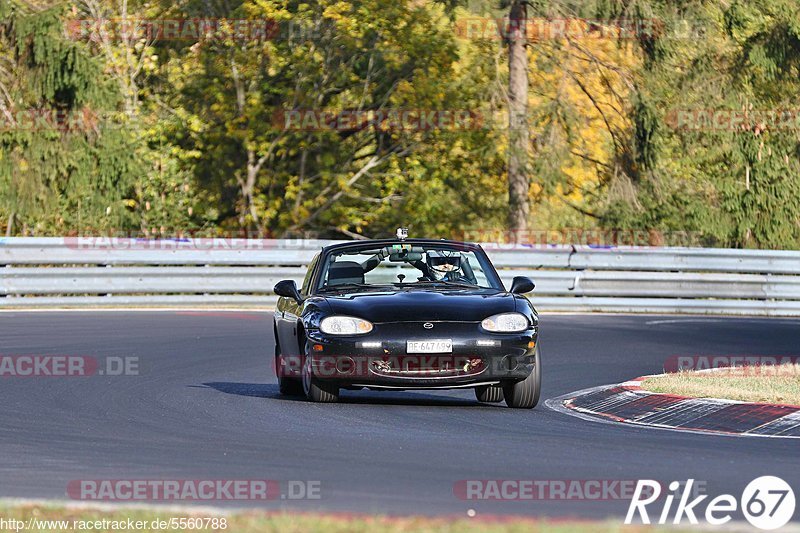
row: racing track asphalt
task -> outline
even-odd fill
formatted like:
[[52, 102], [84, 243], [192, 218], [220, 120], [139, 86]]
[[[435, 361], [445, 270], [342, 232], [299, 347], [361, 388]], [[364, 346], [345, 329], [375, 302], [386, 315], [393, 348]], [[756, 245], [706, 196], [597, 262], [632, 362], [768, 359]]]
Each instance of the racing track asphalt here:
[[[800, 488], [800, 446], [799, 441], [689, 434], [596, 423], [554, 412], [541, 404], [533, 412], [477, 403], [471, 390], [439, 392], [344, 392], [342, 403], [317, 405], [279, 397], [269, 363], [273, 345], [269, 313], [104, 312], [12, 312], [0, 314], [0, 355], [55, 354], [139, 357], [139, 376], [48, 377], [2, 377], [0, 385], [0, 497], [64, 498], [68, 481], [83, 479], [231, 479], [320, 480], [322, 499], [244, 504], [278, 508], [400, 514], [463, 514], [472, 507], [480, 515], [518, 514], [597, 518], [624, 515], [628, 501], [462, 501], [453, 495], [454, 482], [467, 479], [608, 480], [702, 480], [710, 494], [739, 493], [750, 480], [761, 475], [777, 475]], [[667, 357], [680, 354], [797, 355], [800, 350], [800, 320], [768, 319], [591, 315], [544, 315], [541, 320], [544, 379], [543, 400], [574, 391], [660, 371]]]

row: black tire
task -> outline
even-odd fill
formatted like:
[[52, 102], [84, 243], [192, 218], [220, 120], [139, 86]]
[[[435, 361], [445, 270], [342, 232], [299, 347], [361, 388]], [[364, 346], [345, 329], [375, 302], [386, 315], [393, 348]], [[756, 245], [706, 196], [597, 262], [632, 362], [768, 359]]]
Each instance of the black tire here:
[[310, 356], [306, 356], [302, 371], [302, 386], [307, 399], [313, 402], [328, 403], [338, 402], [339, 396], [339, 388], [335, 383], [328, 381], [319, 379], [313, 375], [312, 367], [311, 363], [312, 361]]
[[277, 377], [280, 395], [293, 396], [302, 396], [304, 392], [301, 379], [282, 376], [280, 357], [281, 358], [280, 346], [276, 345], [275, 350], [275, 372]]
[[501, 386], [497, 385], [488, 385], [486, 386], [479, 386], [474, 389], [477, 400], [481, 402], [492, 403], [497, 403], [503, 401], [503, 390]]
[[525, 379], [521, 381], [507, 384], [503, 386], [503, 396], [508, 407], [515, 408], [532, 409], [538, 404], [541, 390], [541, 360], [538, 345], [535, 350], [534, 361], [534, 367], [530, 375]]

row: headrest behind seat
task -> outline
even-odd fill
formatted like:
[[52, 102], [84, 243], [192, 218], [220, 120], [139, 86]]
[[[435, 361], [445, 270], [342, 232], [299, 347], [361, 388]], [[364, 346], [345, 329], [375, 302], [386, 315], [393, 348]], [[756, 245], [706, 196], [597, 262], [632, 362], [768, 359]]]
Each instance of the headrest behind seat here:
[[333, 286], [351, 283], [365, 283], [364, 272], [362, 267], [359, 263], [351, 261], [333, 262], [329, 267], [327, 286]]

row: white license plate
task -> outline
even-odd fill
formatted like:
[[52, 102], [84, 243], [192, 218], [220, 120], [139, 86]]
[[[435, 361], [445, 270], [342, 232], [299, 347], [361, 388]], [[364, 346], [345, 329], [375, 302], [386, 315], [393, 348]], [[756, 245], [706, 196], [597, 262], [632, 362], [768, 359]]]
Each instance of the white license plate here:
[[452, 353], [452, 339], [433, 339], [435, 340], [413, 341], [407, 341], [407, 353]]

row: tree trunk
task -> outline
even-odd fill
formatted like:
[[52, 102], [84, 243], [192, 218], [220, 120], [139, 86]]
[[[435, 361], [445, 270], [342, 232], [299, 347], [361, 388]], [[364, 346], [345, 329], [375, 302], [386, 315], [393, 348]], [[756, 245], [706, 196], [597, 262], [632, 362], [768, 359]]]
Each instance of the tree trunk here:
[[[259, 219], [257, 210], [254, 199], [257, 178], [264, 161], [264, 159], [260, 159], [256, 162], [256, 155], [254, 151], [248, 149], [248, 154], [247, 173], [245, 181], [240, 184], [241, 191], [244, 204], [241, 219], [242, 225], [249, 229], [251, 224], [260, 230], [259, 225]], [[250, 216], [250, 224], [246, 223], [245, 218], [248, 213]]]
[[523, 0], [513, 0], [510, 10], [508, 39], [509, 53], [509, 148], [508, 171], [509, 205], [508, 223], [513, 242], [519, 242], [528, 227], [529, 208], [529, 187], [528, 164], [529, 130], [527, 118], [528, 90], [528, 69], [526, 25], [527, 21], [526, 5]]
[[15, 211], [12, 211], [9, 216], [6, 231], [6, 237], [11, 237], [13, 234], [13, 229], [16, 213]]

